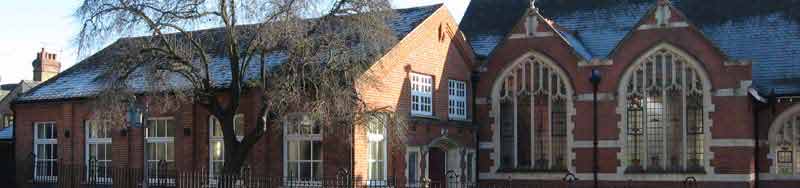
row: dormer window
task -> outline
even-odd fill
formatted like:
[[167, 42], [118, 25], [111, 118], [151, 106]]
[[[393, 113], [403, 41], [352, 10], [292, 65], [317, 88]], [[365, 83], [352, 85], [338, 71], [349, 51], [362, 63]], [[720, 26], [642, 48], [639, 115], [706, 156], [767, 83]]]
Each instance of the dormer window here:
[[420, 74], [416, 73], [410, 73], [411, 91], [411, 114], [414, 116], [432, 116], [433, 114], [432, 107], [433, 77], [429, 75]]

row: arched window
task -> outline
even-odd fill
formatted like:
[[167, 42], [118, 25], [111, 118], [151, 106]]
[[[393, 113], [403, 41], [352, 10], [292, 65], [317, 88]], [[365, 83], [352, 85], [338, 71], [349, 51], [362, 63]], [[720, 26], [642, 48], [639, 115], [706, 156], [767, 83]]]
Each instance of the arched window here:
[[623, 78], [620, 100], [624, 111], [625, 154], [627, 167], [626, 172], [683, 172], [687, 171], [700, 172], [704, 170], [705, 137], [706, 127], [704, 120], [707, 114], [704, 108], [706, 81], [700, 69], [687, 58], [667, 48], [659, 48], [634, 64]]
[[[225, 157], [224, 148], [224, 139], [221, 122], [214, 116], [209, 116], [209, 173], [212, 178], [222, 175], [223, 166]], [[241, 141], [243, 139], [245, 131], [246, 131], [245, 118], [244, 114], [238, 114], [234, 116], [234, 132], [236, 136], [237, 141]]]
[[787, 119], [785, 118], [778, 118], [778, 120], [785, 119], [781, 122], [777, 122], [778, 124], [773, 125], [770, 136], [771, 140], [771, 147], [773, 152], [772, 156], [775, 156], [774, 161], [774, 172], [780, 175], [800, 175], [800, 114], [791, 112], [792, 116]]
[[530, 56], [519, 61], [511, 66], [498, 80], [500, 85], [495, 87], [495, 104], [499, 109], [495, 117], [499, 132], [500, 169], [526, 169], [542, 171], [566, 171], [568, 162], [567, 131], [568, 123], [567, 110], [571, 103], [571, 88], [564, 73], [554, 64], [548, 60], [537, 56]]

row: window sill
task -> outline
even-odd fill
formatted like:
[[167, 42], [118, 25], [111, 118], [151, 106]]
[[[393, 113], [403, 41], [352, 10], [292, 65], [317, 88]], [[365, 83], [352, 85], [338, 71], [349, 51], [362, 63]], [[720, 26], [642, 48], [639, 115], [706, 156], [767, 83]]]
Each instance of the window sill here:
[[433, 115], [424, 115], [416, 114], [412, 114], [411, 117], [413, 118], [417, 118], [433, 120], [442, 120], [438, 117]]
[[665, 170], [657, 169], [653, 170], [651, 169], [645, 170], [639, 167], [629, 167], [625, 170], [625, 174], [678, 174], [707, 174], [707, 173], [704, 168], [700, 167], [696, 167], [684, 170]]
[[469, 123], [473, 122], [472, 121], [472, 119], [448, 119], [449, 121], [454, 122]]
[[516, 172], [531, 173], [565, 173], [569, 172], [568, 170], [564, 169], [543, 169], [523, 168], [502, 168], [497, 170], [497, 172], [512, 173]]

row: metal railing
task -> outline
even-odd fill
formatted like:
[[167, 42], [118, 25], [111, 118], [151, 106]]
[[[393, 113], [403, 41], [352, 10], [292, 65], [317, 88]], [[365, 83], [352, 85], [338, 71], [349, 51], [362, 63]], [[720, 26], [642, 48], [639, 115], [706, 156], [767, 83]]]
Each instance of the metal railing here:
[[[320, 187], [343, 188], [392, 188], [399, 187], [394, 178], [388, 178], [384, 180], [369, 180], [359, 177], [353, 176], [348, 173], [341, 173], [331, 177], [322, 177], [311, 179], [284, 177], [261, 176], [253, 174], [249, 168], [243, 168], [240, 173], [231, 175], [212, 173], [206, 169], [184, 170], [177, 170], [169, 165], [159, 164], [159, 168], [154, 168], [149, 171], [150, 177], [144, 177], [144, 170], [140, 168], [117, 168], [94, 164], [80, 165], [66, 165], [38, 162], [22, 162], [18, 168], [27, 171], [24, 183], [29, 184], [33, 187], [78, 187], [93, 188], [106, 187], [135, 188], [142, 187], [146, 184], [150, 187], [213, 188], [232, 188], [236, 187], [257, 188], [303, 188]], [[49, 172], [45, 174], [36, 172]]]
[[[159, 164], [158, 171], [151, 169], [149, 178], [144, 177], [144, 171], [140, 168], [118, 168], [92, 163], [85, 165], [63, 165], [39, 161], [37, 162], [18, 163], [18, 169], [24, 169], [18, 174], [24, 176], [26, 183], [36, 187], [77, 187], [94, 188], [104, 187], [135, 188], [142, 187], [146, 182], [149, 187], [213, 188], [230, 188], [234, 187], [257, 188], [302, 188], [321, 187], [344, 188], [484, 188], [589, 188], [593, 186], [591, 181], [578, 179], [575, 174], [567, 173], [561, 180], [549, 181], [522, 181], [511, 179], [495, 181], [481, 181], [480, 185], [452, 173], [447, 173], [443, 180], [435, 180], [423, 179], [416, 181], [406, 181], [399, 183], [393, 177], [385, 180], [368, 180], [362, 177], [356, 177], [342, 170], [334, 176], [309, 179], [286, 177], [260, 176], [254, 174], [250, 168], [246, 167], [238, 174], [227, 175], [210, 172], [206, 169], [182, 170], [177, 170], [170, 165]], [[630, 181], [612, 182], [601, 182], [600, 187], [605, 188], [702, 188], [695, 177], [688, 176], [684, 181], [651, 183]]]

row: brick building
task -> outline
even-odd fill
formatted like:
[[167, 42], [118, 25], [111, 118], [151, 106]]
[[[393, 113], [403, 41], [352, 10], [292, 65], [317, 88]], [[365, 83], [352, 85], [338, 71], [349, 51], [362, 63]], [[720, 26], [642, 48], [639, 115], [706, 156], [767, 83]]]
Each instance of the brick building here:
[[[321, 131], [302, 132], [282, 131], [265, 137], [251, 154], [248, 164], [261, 175], [311, 178], [334, 175], [341, 169], [351, 168], [354, 175], [368, 179], [397, 178], [399, 184], [414, 185], [425, 178], [440, 182], [453, 175], [460, 181], [488, 184], [498, 182], [526, 185], [558, 183], [571, 171], [586, 185], [592, 178], [592, 112], [593, 87], [588, 80], [592, 70], [600, 70], [603, 78], [598, 87], [599, 179], [606, 185], [674, 185], [692, 177], [705, 187], [748, 187], [758, 180], [761, 186], [787, 187], [800, 185], [800, 106], [794, 102], [800, 94], [800, 17], [794, 12], [800, 5], [790, 0], [755, 3], [740, 0], [674, 1], [658, 0], [584, 1], [472, 0], [460, 25], [455, 23], [445, 8], [438, 5], [400, 10], [392, 25], [401, 40], [370, 69], [378, 75], [378, 87], [358, 90], [371, 107], [384, 107], [409, 115], [410, 126], [400, 141], [387, 139], [388, 131], [353, 130], [352, 143]], [[88, 103], [99, 90], [93, 81], [107, 66], [96, 61], [114, 57], [102, 51], [29, 92], [16, 102], [17, 159], [36, 154], [37, 160], [49, 163], [85, 164], [92, 159], [116, 167], [143, 167], [142, 141], [165, 149], [149, 162], [166, 161], [178, 169], [219, 168], [219, 138], [209, 126], [215, 122], [202, 108], [189, 103], [176, 114], [152, 114], [149, 123], [156, 126], [155, 138], [145, 137], [143, 130], [114, 128], [98, 137], [95, 123], [87, 117], [92, 113]], [[244, 125], [256, 120], [255, 106], [244, 104], [240, 121]], [[732, 5], [747, 5], [749, 12], [726, 11]], [[321, 154], [291, 152], [318, 147]], [[287, 123], [278, 127], [286, 130], [305, 123]], [[249, 100], [256, 100], [259, 93], [251, 93]], [[50, 172], [43, 172], [38, 176], [55, 176]]]
[[[694, 178], [704, 186], [717, 187], [747, 187], [757, 180], [764, 185], [797, 186], [800, 181], [797, 142], [798, 107], [785, 98], [769, 104], [773, 110], [758, 102], [754, 103], [748, 95], [749, 88], [766, 98], [797, 95], [800, 87], [797, 74], [800, 39], [800, 19], [793, 13], [800, 5], [792, 1], [679, 1], [651, 0], [599, 1], [538, 1], [516, 0], [506, 1], [472, 0], [460, 26], [476, 54], [480, 79], [476, 95], [477, 110], [475, 123], [480, 127], [479, 176], [481, 182], [560, 182], [567, 172], [575, 173], [580, 180], [592, 180], [593, 158], [592, 85], [589, 80], [592, 70], [598, 70], [603, 74], [598, 91], [599, 178], [605, 185], [657, 185]], [[756, 155], [754, 125], [759, 128], [760, 144]], [[754, 115], [754, 106], [759, 106], [758, 116]]]
[[[399, 39], [392, 49], [367, 71], [375, 75], [379, 87], [362, 87], [359, 91], [371, 108], [384, 108], [410, 115], [408, 133], [403, 133], [406, 139], [397, 141], [389, 138], [388, 130], [367, 131], [361, 127], [351, 130], [318, 130], [317, 126], [300, 119], [268, 128], [277, 131], [267, 133], [251, 152], [246, 163], [253, 172], [259, 176], [296, 178], [305, 182], [318, 182], [323, 178], [336, 177], [343, 168], [358, 178], [368, 180], [394, 180], [405, 183], [407, 174], [418, 179], [428, 175], [437, 180], [443, 180], [446, 172], [469, 175], [464, 178], [474, 178], [474, 149], [474, 130], [471, 123], [471, 73], [474, 57], [469, 45], [458, 30], [458, 24], [442, 4], [398, 10], [390, 25]], [[131, 39], [121, 39], [21, 96], [14, 103], [15, 119], [17, 126], [16, 159], [21, 163], [34, 160], [34, 179], [54, 182], [65, 180], [58, 169], [58, 165], [91, 165], [124, 168], [142, 168], [146, 163], [149, 169], [207, 170], [218, 171], [223, 163], [222, 138], [216, 120], [201, 106], [194, 104], [183, 105], [176, 113], [150, 112], [146, 130], [122, 127], [110, 127], [92, 118], [92, 99], [102, 91], [102, 74], [114, 64], [121, 45]], [[259, 93], [252, 91], [245, 96], [236, 119], [238, 129], [255, 128], [246, 124], [257, 121]], [[213, 82], [224, 87], [230, 80], [227, 58], [215, 53], [211, 69]], [[143, 79], [133, 78], [131, 82], [134, 90], [146, 88]], [[271, 64], [280, 63], [281, 55], [269, 55], [262, 63]], [[100, 170], [92, 175], [101, 178], [114, 178], [106, 172]], [[298, 125], [316, 127], [311, 129], [298, 129]], [[260, 75], [256, 68], [247, 75]], [[348, 133], [353, 131], [352, 140], [346, 138]], [[427, 173], [425, 165], [430, 165], [431, 173]], [[144, 149], [148, 155], [145, 161]], [[412, 162], [406, 164], [406, 157]], [[407, 165], [414, 169], [407, 170]]]

